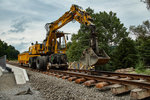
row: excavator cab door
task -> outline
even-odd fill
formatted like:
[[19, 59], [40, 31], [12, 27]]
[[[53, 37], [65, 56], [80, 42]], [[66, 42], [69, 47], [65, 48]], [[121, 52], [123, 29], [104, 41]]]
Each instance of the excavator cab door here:
[[66, 50], [66, 40], [64, 35], [62, 36], [59, 37], [59, 35], [56, 40], [55, 51], [55, 53], [61, 53], [65, 54]]

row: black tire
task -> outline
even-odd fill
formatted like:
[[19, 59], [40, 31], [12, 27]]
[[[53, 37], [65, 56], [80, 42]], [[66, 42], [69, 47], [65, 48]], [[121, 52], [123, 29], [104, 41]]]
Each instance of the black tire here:
[[32, 68], [32, 58], [29, 58], [29, 68]]
[[36, 60], [36, 67], [38, 70], [42, 70], [43, 64], [44, 62], [41, 56], [38, 56]]
[[21, 63], [21, 66], [23, 66], [23, 63]]
[[29, 68], [35, 68], [36, 65], [33, 59], [35, 58], [29, 58]]
[[39, 70], [46, 70], [47, 68], [47, 60], [45, 56], [38, 56], [36, 60], [36, 68]]
[[43, 65], [42, 70], [47, 70], [48, 57], [46, 56], [44, 56], [42, 57], [43, 61]]

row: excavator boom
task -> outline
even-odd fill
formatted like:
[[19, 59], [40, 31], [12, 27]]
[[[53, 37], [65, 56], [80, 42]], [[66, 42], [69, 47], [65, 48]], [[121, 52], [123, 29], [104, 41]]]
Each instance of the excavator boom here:
[[62, 27], [71, 21], [74, 20], [78, 21], [79, 23], [84, 24], [88, 26], [94, 26], [94, 25], [91, 21], [92, 19], [90, 15], [86, 12], [81, 9], [82, 8], [76, 5], [72, 5], [72, 6], [69, 11], [68, 11], [62, 16], [57, 20], [51, 23], [46, 24], [46, 30], [48, 30], [46, 40], [47, 40], [46, 45], [47, 49], [46, 47], [46, 51], [45, 53], [49, 52], [49, 49], [48, 49], [52, 44], [53, 43], [52, 39], [54, 39], [56, 34], [55, 32]]

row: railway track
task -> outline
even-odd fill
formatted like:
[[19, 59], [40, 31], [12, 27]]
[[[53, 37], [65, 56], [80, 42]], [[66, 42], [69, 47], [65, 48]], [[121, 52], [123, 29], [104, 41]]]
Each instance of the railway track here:
[[55, 76], [59, 78], [66, 79], [69, 81], [75, 81], [75, 83], [82, 84], [89, 87], [94, 86], [99, 89], [101, 90], [106, 88], [111, 90], [114, 95], [118, 95], [123, 93], [130, 92], [130, 98], [133, 99], [142, 99], [150, 97], [150, 76], [148, 75], [131, 74], [123, 73], [110, 72], [104, 71], [99, 71], [81, 70], [75, 69], [61, 70], [57, 70], [41, 71], [34, 69], [29, 69], [31, 68], [21, 66], [15, 63], [8, 63], [10, 64], [27, 69], [38, 72], [49, 75], [51, 75]]
[[144, 79], [148, 81], [150, 81], [150, 75], [136, 74], [122, 73], [113, 72], [103, 71], [98, 71], [86, 70], [72, 69], [68, 69], [68, 71], [78, 72], [91, 73], [93, 75], [102, 75], [113, 76], [117, 76], [122, 78], [129, 77], [133, 79]]

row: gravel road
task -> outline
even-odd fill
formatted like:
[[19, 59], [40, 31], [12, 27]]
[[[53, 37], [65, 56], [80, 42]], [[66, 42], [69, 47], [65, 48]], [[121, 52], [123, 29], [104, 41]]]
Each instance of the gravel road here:
[[69, 81], [54, 77], [55, 76], [50, 76], [36, 72], [34, 72], [27, 70], [30, 80], [30, 84], [34, 90], [35, 89], [36, 91], [40, 91], [41, 94], [43, 98], [45, 98], [47, 100], [130, 100], [129, 94], [121, 96], [113, 96], [111, 92], [109, 91], [100, 91], [94, 87], [90, 88], [86, 87], [85, 86], [81, 84], [77, 84], [73, 82], [69, 82]]

